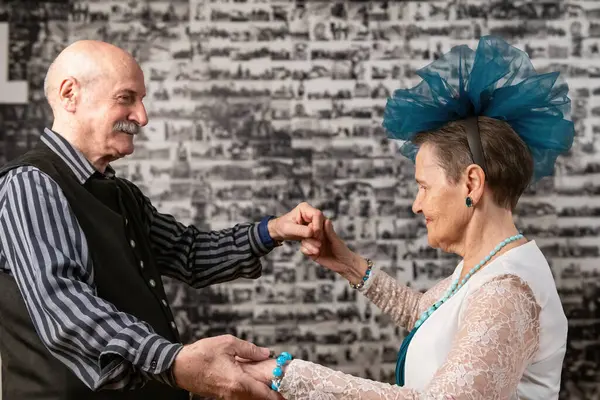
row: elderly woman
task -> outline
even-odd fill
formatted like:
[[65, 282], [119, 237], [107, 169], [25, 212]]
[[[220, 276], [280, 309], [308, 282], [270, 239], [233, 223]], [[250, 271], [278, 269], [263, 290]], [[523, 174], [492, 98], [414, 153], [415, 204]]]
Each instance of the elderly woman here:
[[321, 265], [338, 273], [401, 326], [410, 331], [399, 351], [396, 372], [397, 385], [375, 382], [341, 373], [310, 362], [294, 359], [287, 353], [259, 364], [242, 364], [244, 368], [270, 385], [286, 399], [518, 399], [557, 399], [566, 344], [567, 323], [549, 265], [536, 243], [525, 238], [514, 225], [512, 212], [528, 184], [552, 173], [556, 157], [570, 148], [574, 134], [573, 124], [564, 118], [569, 106], [567, 85], [557, 84], [557, 73], [537, 75], [524, 53], [497, 38], [483, 36], [475, 52], [464, 46], [455, 47], [441, 59], [418, 72], [424, 82], [410, 90], [398, 90], [388, 102], [384, 116], [384, 125], [394, 138], [405, 140], [401, 152], [411, 158], [415, 156], [415, 177], [419, 187], [412, 210], [425, 218], [429, 245], [462, 257], [453, 274], [422, 294], [396, 281], [371, 262], [350, 250], [336, 234], [330, 221], [326, 221], [324, 238], [304, 240], [301, 251]]

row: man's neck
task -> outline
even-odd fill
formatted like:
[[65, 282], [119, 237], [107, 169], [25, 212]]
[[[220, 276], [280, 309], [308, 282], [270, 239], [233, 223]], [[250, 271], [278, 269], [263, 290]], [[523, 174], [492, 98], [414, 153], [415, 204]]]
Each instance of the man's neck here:
[[58, 123], [55, 121], [51, 129], [65, 139], [69, 144], [80, 152], [92, 165], [98, 172], [104, 173], [107, 167], [112, 160], [108, 160], [92, 151], [93, 146], [90, 146], [89, 143], [84, 140], [85, 135], [79, 133], [71, 126]]

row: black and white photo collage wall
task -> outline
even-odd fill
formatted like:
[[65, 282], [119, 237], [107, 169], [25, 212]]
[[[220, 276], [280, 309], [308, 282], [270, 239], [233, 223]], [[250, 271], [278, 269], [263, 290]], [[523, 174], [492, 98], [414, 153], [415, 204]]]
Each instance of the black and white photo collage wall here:
[[[538, 2], [475, 0], [434, 1], [166, 0], [90, 0], [48, 1], [0, 0], [0, 164], [12, 159], [34, 146], [44, 126], [52, 126], [52, 116], [43, 96], [45, 69], [62, 48], [78, 39], [100, 39], [125, 48], [134, 55], [146, 73], [148, 124], [137, 138], [135, 154], [113, 164], [119, 176], [135, 181], [160, 211], [173, 214], [184, 223], [211, 230], [282, 213], [304, 200], [323, 210], [352, 247], [413, 288], [423, 291], [453, 271], [458, 260], [428, 247], [424, 223], [410, 211], [416, 188], [413, 165], [398, 154], [398, 144], [388, 140], [380, 124], [387, 97], [396, 89], [411, 87], [420, 81], [414, 72], [459, 43], [474, 46], [481, 35], [499, 35], [529, 54], [537, 70], [560, 70], [569, 85], [576, 136], [571, 154], [560, 158], [554, 175], [526, 191], [515, 214], [519, 228], [540, 246], [551, 265], [569, 322], [569, 341], [564, 367], [561, 399], [600, 399], [600, 1], [549, 1]], [[393, 382], [397, 350], [405, 334], [344, 281], [301, 255], [297, 244], [286, 243], [264, 259], [263, 276], [257, 280], [242, 280], [198, 290], [167, 280], [167, 288], [184, 342], [225, 333], [367, 378]]]

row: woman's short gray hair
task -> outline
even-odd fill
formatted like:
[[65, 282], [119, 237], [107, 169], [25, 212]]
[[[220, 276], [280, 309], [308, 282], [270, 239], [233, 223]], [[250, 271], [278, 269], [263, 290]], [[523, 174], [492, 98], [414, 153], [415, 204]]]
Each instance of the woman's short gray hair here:
[[[516, 133], [508, 123], [490, 117], [480, 116], [478, 122], [487, 173], [486, 182], [493, 194], [493, 198], [499, 206], [514, 210], [520, 197], [532, 180], [533, 172], [533, 158], [526, 144]], [[465, 127], [463, 119], [449, 123], [440, 129], [418, 133], [412, 140], [415, 145], [420, 146], [426, 143], [433, 145], [437, 156], [439, 165], [445, 170], [448, 180], [452, 183], [458, 183], [466, 167], [474, 163], [469, 148]]]

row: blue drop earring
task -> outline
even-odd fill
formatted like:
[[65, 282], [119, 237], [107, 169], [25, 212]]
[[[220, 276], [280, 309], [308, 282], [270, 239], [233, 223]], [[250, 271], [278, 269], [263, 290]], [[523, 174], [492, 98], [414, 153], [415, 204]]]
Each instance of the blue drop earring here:
[[470, 208], [471, 207], [473, 206], [473, 202], [471, 198], [468, 195], [466, 198], [466, 206]]

